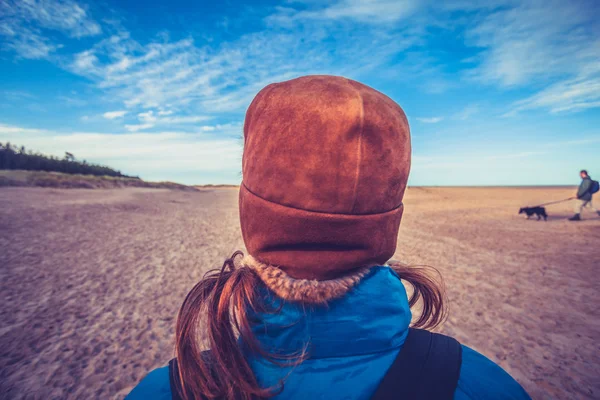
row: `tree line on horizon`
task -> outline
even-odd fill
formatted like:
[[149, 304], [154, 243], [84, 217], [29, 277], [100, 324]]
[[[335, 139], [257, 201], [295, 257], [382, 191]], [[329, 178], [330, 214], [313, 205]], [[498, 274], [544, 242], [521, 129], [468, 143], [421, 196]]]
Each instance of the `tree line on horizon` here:
[[125, 175], [118, 171], [106, 166], [95, 164], [91, 164], [84, 160], [78, 161], [72, 153], [66, 151], [64, 158], [46, 155], [28, 150], [23, 146], [18, 147], [9, 143], [4, 144], [0, 142], [0, 169], [15, 170], [28, 170], [37, 171], [58, 172], [70, 174], [77, 174], [131, 178], [140, 178]]

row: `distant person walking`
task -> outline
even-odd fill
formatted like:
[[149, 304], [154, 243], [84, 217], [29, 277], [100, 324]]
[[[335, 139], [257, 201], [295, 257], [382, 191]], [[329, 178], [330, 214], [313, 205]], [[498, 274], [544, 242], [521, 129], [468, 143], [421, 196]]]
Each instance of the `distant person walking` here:
[[[270, 85], [260, 91], [248, 108], [244, 124], [243, 177], [239, 194], [240, 229], [249, 255], [236, 252], [221, 268], [208, 273], [188, 294], [180, 310], [176, 326], [176, 356], [168, 365], [150, 372], [128, 395], [128, 400], [213, 399], [231, 400], [274, 399], [383, 400], [408, 399], [457, 400], [530, 399], [522, 387], [503, 369], [483, 355], [449, 337], [427, 331], [443, 322], [446, 308], [443, 288], [431, 269], [388, 262], [395, 252], [411, 160], [410, 130], [403, 110], [389, 97], [356, 81], [334, 76], [308, 76]], [[410, 309], [420, 298], [423, 303], [414, 320]], [[413, 287], [408, 298], [403, 282]]]
[[584, 209], [588, 208], [593, 211], [600, 215], [600, 211], [593, 207], [592, 201], [592, 197], [599, 189], [597, 181], [592, 180], [592, 179], [586, 170], [580, 170], [580, 176], [582, 180], [579, 186], [575, 199], [575, 213], [573, 217], [568, 219], [572, 221], [577, 221], [581, 220], [581, 214]]

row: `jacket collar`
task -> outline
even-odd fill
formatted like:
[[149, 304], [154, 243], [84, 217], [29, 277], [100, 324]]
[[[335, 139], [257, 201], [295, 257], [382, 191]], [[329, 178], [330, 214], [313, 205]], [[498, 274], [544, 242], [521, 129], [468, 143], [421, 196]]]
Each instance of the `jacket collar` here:
[[251, 314], [253, 325], [253, 333], [266, 351], [284, 355], [294, 354], [306, 349], [310, 358], [319, 358], [340, 357], [378, 353], [400, 347], [404, 343], [411, 319], [411, 314], [405, 289], [398, 276], [388, 267], [373, 267], [364, 274], [356, 285], [340, 298], [334, 299], [324, 304], [309, 304], [284, 300], [265, 286], [261, 290], [267, 307], [272, 307], [273, 312]]

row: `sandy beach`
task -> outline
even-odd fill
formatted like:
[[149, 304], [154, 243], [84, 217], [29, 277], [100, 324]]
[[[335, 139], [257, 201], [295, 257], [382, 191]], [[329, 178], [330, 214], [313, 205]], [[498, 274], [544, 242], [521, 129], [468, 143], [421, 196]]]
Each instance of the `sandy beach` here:
[[[22, 188], [0, 188], [0, 399], [122, 399], [142, 377], [152, 369], [163, 365], [173, 356], [175, 318], [184, 296], [208, 269], [221, 266], [222, 260], [243, 247], [238, 221], [237, 188], [216, 188], [190, 192], [136, 188], [103, 190]], [[534, 399], [592, 399], [600, 397], [600, 286], [596, 273], [600, 265], [600, 217], [592, 213], [584, 214], [584, 221], [574, 223], [566, 220], [572, 213], [571, 202], [548, 206], [548, 222], [531, 220], [517, 214], [519, 207], [572, 197], [575, 188], [409, 188], [405, 203], [406, 208], [395, 258], [411, 264], [428, 264], [439, 269], [445, 280], [450, 301], [450, 317], [440, 330], [498, 362], [524, 386]]]

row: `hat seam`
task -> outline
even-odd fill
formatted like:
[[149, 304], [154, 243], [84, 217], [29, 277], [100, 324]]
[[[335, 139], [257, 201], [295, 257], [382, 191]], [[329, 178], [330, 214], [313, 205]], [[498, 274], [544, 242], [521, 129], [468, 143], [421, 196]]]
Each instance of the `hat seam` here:
[[359, 98], [360, 102], [360, 124], [358, 140], [358, 144], [356, 152], [357, 161], [355, 179], [355, 183], [353, 193], [353, 199], [352, 206], [350, 212], [354, 212], [356, 205], [358, 197], [358, 188], [360, 180], [361, 173], [362, 155], [362, 147], [364, 127], [364, 102], [363, 98], [361, 94], [357, 89], [350, 85], [355, 91]]
[[381, 212], [358, 214], [353, 214], [341, 213], [322, 211], [311, 210], [298, 207], [290, 205], [282, 204], [269, 200], [257, 194], [253, 191], [242, 181], [241, 186], [247, 190], [250, 194], [266, 202], [279, 206], [296, 210], [306, 212], [318, 214], [329, 215], [347, 216], [352, 217], [368, 216], [381, 215], [393, 212], [404, 206], [402, 201], [396, 206], [389, 210]]

